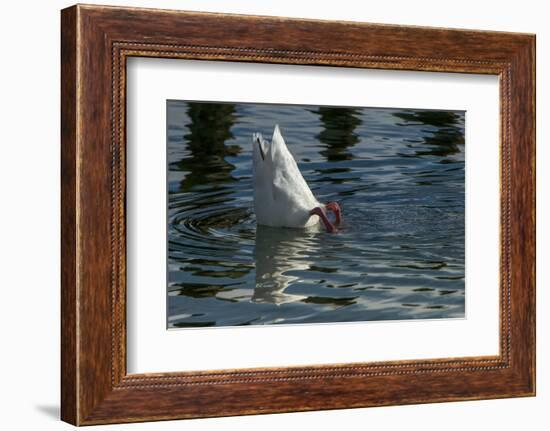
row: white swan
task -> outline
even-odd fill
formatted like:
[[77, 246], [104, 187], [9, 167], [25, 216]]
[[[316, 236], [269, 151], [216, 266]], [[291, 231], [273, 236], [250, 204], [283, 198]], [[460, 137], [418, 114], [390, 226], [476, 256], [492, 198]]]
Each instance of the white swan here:
[[[261, 225], [280, 227], [303, 228], [313, 226], [322, 221], [328, 232], [334, 232], [341, 219], [341, 213], [339, 205], [335, 202], [321, 204], [314, 196], [298, 168], [297, 164], [286, 145], [278, 125], [275, 126], [271, 143], [267, 142], [260, 133], [253, 133], [253, 168], [254, 202], [257, 223]], [[335, 218], [335, 225], [331, 222], [327, 216], [326, 210], [334, 211]]]

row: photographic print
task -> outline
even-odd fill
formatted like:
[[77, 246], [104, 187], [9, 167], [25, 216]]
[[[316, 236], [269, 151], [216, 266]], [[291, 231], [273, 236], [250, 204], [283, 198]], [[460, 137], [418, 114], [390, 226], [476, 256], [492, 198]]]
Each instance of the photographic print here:
[[465, 112], [420, 109], [237, 103], [167, 100], [167, 328], [221, 327], [226, 326], [465, 318]]
[[536, 81], [536, 35], [523, 33], [214, 13], [80, 5], [65, 8], [61, 14], [61, 183], [61, 280], [60, 417], [72, 425], [93, 425], [534, 396], [536, 392]]

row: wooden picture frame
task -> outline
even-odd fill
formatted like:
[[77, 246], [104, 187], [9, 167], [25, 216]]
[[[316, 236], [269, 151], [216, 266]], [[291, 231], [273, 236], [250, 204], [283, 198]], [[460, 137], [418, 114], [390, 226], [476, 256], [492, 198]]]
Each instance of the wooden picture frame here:
[[[62, 10], [61, 40], [62, 174], [62, 235], [61, 416], [64, 421], [78, 425], [298, 411], [526, 396], [535, 395], [535, 35], [523, 34], [385, 25], [79, 5]], [[500, 76], [501, 217], [500, 221], [500, 354], [496, 356], [237, 370], [146, 374], [126, 374], [125, 195], [125, 135], [126, 59], [133, 56], [352, 67], [381, 69], [491, 74]]]

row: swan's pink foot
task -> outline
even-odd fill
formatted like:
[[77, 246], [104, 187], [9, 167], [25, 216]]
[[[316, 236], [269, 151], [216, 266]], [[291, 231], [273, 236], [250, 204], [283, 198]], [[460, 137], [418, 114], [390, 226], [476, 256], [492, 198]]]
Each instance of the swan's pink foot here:
[[335, 218], [335, 224], [338, 225], [341, 223], [342, 219], [341, 209], [338, 203], [336, 202], [330, 202], [325, 205], [325, 206], [327, 210], [331, 210], [334, 214]]
[[319, 216], [325, 227], [327, 231], [327, 232], [332, 233], [337, 231], [336, 227], [332, 224], [328, 218], [324, 209], [324, 208], [319, 207], [315, 207], [310, 211], [310, 215], [315, 215]]

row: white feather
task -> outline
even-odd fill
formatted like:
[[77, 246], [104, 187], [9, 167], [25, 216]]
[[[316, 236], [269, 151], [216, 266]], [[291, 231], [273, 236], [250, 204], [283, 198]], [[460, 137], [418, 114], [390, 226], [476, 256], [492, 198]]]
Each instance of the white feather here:
[[312, 226], [319, 223], [319, 216], [309, 214], [312, 209], [321, 205], [314, 196], [302, 175], [280, 132], [278, 125], [276, 124], [271, 143], [265, 141], [260, 133], [253, 134], [253, 166], [254, 204], [257, 222], [260, 225], [301, 228]]

